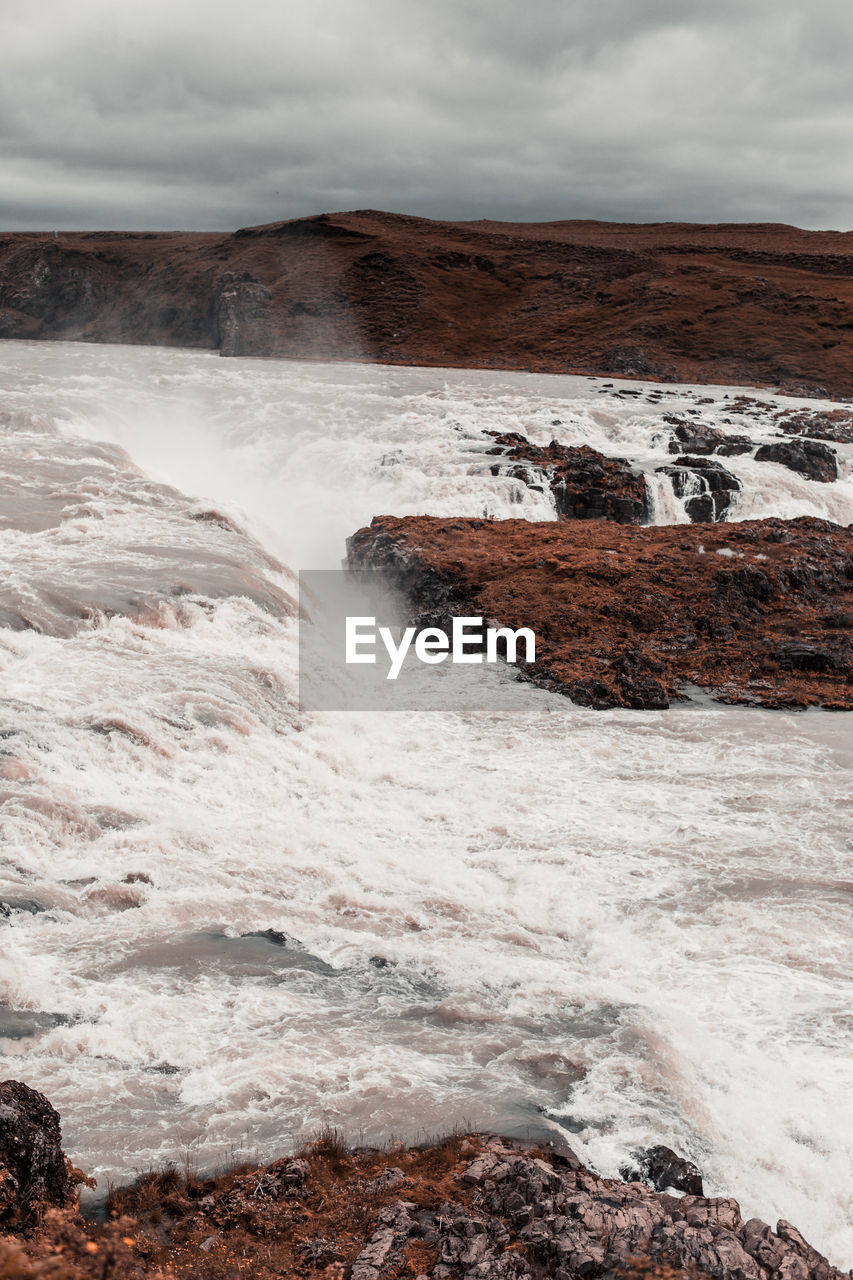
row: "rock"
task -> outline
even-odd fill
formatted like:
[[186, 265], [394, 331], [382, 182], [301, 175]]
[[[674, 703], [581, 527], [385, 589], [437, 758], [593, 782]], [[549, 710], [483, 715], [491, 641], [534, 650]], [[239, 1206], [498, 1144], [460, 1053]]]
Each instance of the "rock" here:
[[835, 452], [828, 446], [817, 441], [798, 438], [764, 445], [759, 448], [755, 455], [757, 461], [776, 462], [817, 482], [830, 483], [838, 479], [838, 466]]
[[364, 1189], [367, 1194], [379, 1194], [398, 1185], [406, 1179], [403, 1170], [397, 1167], [390, 1167], [366, 1183]]
[[47, 908], [37, 900], [24, 897], [4, 897], [0, 902], [0, 917], [9, 918], [15, 911], [31, 915], [43, 913]]
[[783, 1242], [772, 1232], [769, 1226], [758, 1219], [751, 1219], [744, 1225], [741, 1235], [742, 1243], [746, 1252], [757, 1261], [762, 1268], [771, 1272], [778, 1271], [785, 1253]]
[[838, 654], [817, 645], [792, 641], [781, 646], [775, 651], [774, 656], [784, 670], [798, 671], [810, 673], [819, 672], [844, 671], [849, 665], [849, 654], [846, 661]]
[[476, 1185], [480, 1183], [488, 1176], [492, 1174], [499, 1162], [498, 1158], [493, 1152], [486, 1152], [471, 1163], [462, 1176], [462, 1182], [466, 1185]]
[[682, 696], [685, 686], [699, 686], [721, 701], [756, 703], [772, 707], [820, 705], [853, 710], [853, 639], [847, 626], [833, 624], [853, 611], [853, 528], [810, 518], [634, 528], [607, 521], [545, 522], [473, 520], [382, 516], [348, 540], [349, 566], [384, 570], [391, 585], [407, 596], [416, 621], [449, 616], [480, 616], [501, 627], [531, 627], [536, 634], [536, 663], [518, 668], [518, 677], [597, 709], [612, 707], [662, 709]]
[[36, 1010], [16, 1010], [0, 1001], [0, 1038], [15, 1039], [25, 1039], [56, 1026], [67, 1024], [71, 1019], [66, 1014]]
[[302, 948], [302, 944], [298, 940], [284, 932], [270, 927], [265, 929], [249, 931], [240, 935], [242, 938], [263, 940], [274, 946], [284, 948]]
[[44, 1095], [17, 1081], [0, 1082], [0, 1228], [7, 1230], [28, 1226], [50, 1207], [63, 1207], [73, 1199], [73, 1189], [61, 1143], [60, 1117]]
[[839, 443], [853, 444], [853, 414], [848, 410], [836, 409], [825, 411], [797, 411], [784, 413], [777, 415], [776, 424], [780, 430], [790, 435]]
[[674, 438], [668, 445], [669, 453], [707, 456], [713, 454], [724, 456], [734, 456], [750, 452], [756, 445], [745, 436], [727, 434], [719, 428], [710, 425], [683, 419], [665, 413], [662, 418], [668, 423], [675, 426]]
[[237, 275], [226, 273], [221, 280], [216, 301], [216, 325], [220, 354], [224, 356], [237, 356], [254, 353], [263, 348], [272, 297], [271, 291], [245, 272]]
[[415, 1206], [408, 1202], [398, 1201], [393, 1205], [389, 1206], [379, 1214], [381, 1224], [356, 1259], [350, 1275], [350, 1280], [381, 1280], [392, 1257], [403, 1248], [409, 1238], [416, 1229], [416, 1225], [409, 1212]]
[[[671, 1149], [662, 1145], [658, 1145], [633, 1153], [639, 1165], [640, 1178], [658, 1191], [677, 1190], [693, 1196], [703, 1196], [703, 1185], [700, 1171], [694, 1163], [678, 1155]], [[627, 1180], [634, 1180], [631, 1171], [625, 1174]]]
[[[443, 1213], [438, 1218], [441, 1243], [440, 1263], [432, 1276], [488, 1277], [534, 1275], [562, 1280], [595, 1280], [599, 1277], [687, 1274], [719, 1280], [846, 1280], [793, 1229], [781, 1221], [775, 1233], [755, 1219], [744, 1224], [735, 1200], [706, 1198], [694, 1191], [679, 1199], [633, 1182], [627, 1185], [598, 1177], [584, 1168], [566, 1169], [526, 1153], [521, 1143], [491, 1138], [483, 1154], [466, 1169], [463, 1179], [475, 1188], [469, 1209]], [[695, 1167], [664, 1146], [639, 1153], [646, 1170], [668, 1186], [696, 1187], [702, 1183]], [[488, 1160], [495, 1160], [508, 1171], [498, 1186], [489, 1176]]]
[[657, 472], [670, 475], [675, 495], [684, 499], [685, 510], [693, 523], [713, 522], [724, 518], [732, 499], [733, 494], [740, 490], [740, 482], [716, 460], [706, 457], [679, 456], [673, 464], [657, 468]]
[[617, 677], [623, 705], [636, 709], [647, 710], [666, 710], [670, 704], [669, 697], [664, 686], [657, 677], [663, 669], [661, 664], [651, 661], [641, 649], [632, 649], [623, 653], [614, 667], [614, 673]]
[[[649, 509], [645, 476], [634, 470], [626, 460], [609, 458], [586, 446], [566, 446], [555, 440], [545, 447], [536, 446], [518, 433], [487, 432], [496, 442], [490, 453], [499, 454], [515, 463], [509, 473], [529, 486], [540, 489], [547, 484], [553, 493], [559, 519], [606, 519], [625, 524], [642, 524], [648, 519]], [[492, 470], [496, 475], [500, 469], [496, 464]]]
[[322, 1268], [322, 1273], [325, 1277], [339, 1271], [342, 1277], [345, 1271], [338, 1261], [340, 1257], [338, 1247], [334, 1241], [322, 1235], [317, 1235], [302, 1244], [299, 1251], [302, 1263], [313, 1271]]
[[659, 377], [661, 372], [642, 349], [629, 345], [618, 345], [604, 351], [598, 361], [598, 367], [606, 373], [629, 377]]

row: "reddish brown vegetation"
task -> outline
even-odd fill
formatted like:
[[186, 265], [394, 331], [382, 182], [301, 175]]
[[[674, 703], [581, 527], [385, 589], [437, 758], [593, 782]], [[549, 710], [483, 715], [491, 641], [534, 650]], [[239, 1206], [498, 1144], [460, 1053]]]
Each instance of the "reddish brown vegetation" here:
[[537, 660], [525, 677], [592, 707], [665, 708], [688, 685], [702, 686], [720, 700], [777, 707], [821, 704], [837, 709], [853, 709], [853, 530], [815, 519], [775, 520], [717, 525], [631, 528], [601, 520], [548, 523], [382, 516], [349, 540], [350, 565], [384, 569], [424, 616], [443, 621], [453, 614], [479, 616], [504, 626], [533, 628], [537, 638]]
[[[76, 1280], [80, 1276], [119, 1280], [138, 1275], [196, 1277], [200, 1280], [231, 1280], [235, 1277], [331, 1277], [349, 1275], [354, 1261], [374, 1233], [381, 1211], [404, 1196], [408, 1204], [433, 1211], [450, 1199], [466, 1203], [471, 1193], [458, 1185], [458, 1175], [479, 1148], [459, 1135], [423, 1148], [355, 1153], [328, 1136], [290, 1158], [265, 1167], [241, 1166], [215, 1178], [184, 1177], [174, 1166], [144, 1175], [132, 1186], [113, 1191], [108, 1202], [109, 1224], [87, 1222], [74, 1211], [50, 1211], [30, 1237], [0, 1237], [0, 1279]], [[381, 1273], [390, 1280], [433, 1270], [438, 1248], [420, 1239], [411, 1241], [398, 1261]]]
[[[64, 1152], [57, 1114], [45, 1097], [20, 1082], [6, 1082], [0, 1112], [0, 1171], [18, 1235], [0, 1236], [0, 1280], [177, 1280], [241, 1280], [243, 1276], [313, 1280], [515, 1280], [533, 1275], [561, 1280], [616, 1280], [616, 1276], [675, 1280], [675, 1267], [724, 1280], [842, 1280], [840, 1274], [785, 1221], [775, 1231], [757, 1218], [744, 1223], [735, 1200], [705, 1198], [700, 1170], [666, 1146], [635, 1152], [641, 1169], [624, 1171], [627, 1181], [605, 1180], [586, 1168], [568, 1148], [548, 1151], [487, 1135], [453, 1136], [423, 1147], [351, 1151], [337, 1130], [328, 1130], [305, 1150], [264, 1167], [244, 1165], [217, 1177], [202, 1178], [173, 1166], [141, 1176], [134, 1185], [113, 1191], [106, 1202], [107, 1222], [97, 1224], [81, 1218]], [[664, 1192], [670, 1187], [686, 1192], [682, 1201]]]
[[[138, 1246], [148, 1265], [171, 1265], [176, 1272], [210, 1280], [223, 1280], [234, 1275], [328, 1277], [340, 1266], [346, 1275], [377, 1226], [381, 1210], [403, 1198], [419, 1207], [436, 1210], [445, 1200], [460, 1195], [456, 1177], [463, 1163], [464, 1138], [454, 1136], [432, 1147], [353, 1153], [340, 1141], [326, 1137], [293, 1156], [263, 1168], [243, 1165], [216, 1179], [185, 1179], [174, 1168], [144, 1176], [135, 1186], [113, 1192], [108, 1210], [137, 1221], [145, 1239]], [[392, 1280], [398, 1276], [413, 1276], [435, 1264], [437, 1250], [414, 1240], [399, 1264], [382, 1273]], [[416, 1256], [419, 1264], [415, 1270], [410, 1264]]]
[[39, 337], [206, 347], [230, 354], [355, 358], [400, 363], [583, 372], [704, 382], [756, 383], [804, 393], [853, 394], [853, 233], [811, 232], [780, 225], [618, 224], [576, 221], [541, 224], [449, 223], [368, 210], [307, 218], [224, 234], [28, 233], [0, 236], [0, 337]]
[[681, 1200], [640, 1183], [603, 1179], [584, 1167], [566, 1147], [559, 1153], [484, 1135], [457, 1136], [427, 1147], [350, 1153], [340, 1142], [321, 1141], [294, 1156], [265, 1167], [243, 1167], [212, 1179], [185, 1178], [172, 1169], [144, 1176], [135, 1186], [112, 1193], [106, 1226], [85, 1222], [70, 1211], [52, 1211], [28, 1238], [0, 1237], [0, 1280], [129, 1280], [133, 1277], [198, 1280], [288, 1280], [515, 1280], [533, 1276], [565, 1280], [776, 1280], [844, 1280], [786, 1221], [775, 1229], [755, 1218], [745, 1223], [734, 1200], [687, 1193]]

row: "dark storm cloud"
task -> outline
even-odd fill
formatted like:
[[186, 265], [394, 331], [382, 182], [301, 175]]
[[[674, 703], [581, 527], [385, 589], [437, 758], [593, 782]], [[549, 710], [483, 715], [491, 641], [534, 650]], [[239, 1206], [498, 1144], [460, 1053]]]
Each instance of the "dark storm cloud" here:
[[0, 225], [7, 228], [158, 227], [226, 228], [331, 209], [380, 207], [440, 217], [526, 219], [585, 217], [648, 220], [767, 220], [849, 228], [851, 219], [853, 126], [848, 72], [853, 13], [845, 3], [702, 0], [462, 0], [307, 0], [303, 3], [152, 1], [143, 7], [96, 0], [22, 6], [2, 0], [3, 46], [0, 50]]

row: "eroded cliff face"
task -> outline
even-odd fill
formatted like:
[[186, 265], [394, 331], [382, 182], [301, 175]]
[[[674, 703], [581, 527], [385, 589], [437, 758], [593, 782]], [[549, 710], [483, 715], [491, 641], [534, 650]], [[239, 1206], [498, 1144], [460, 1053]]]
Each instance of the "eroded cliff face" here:
[[0, 337], [143, 343], [219, 349], [225, 354], [362, 359], [400, 363], [598, 373], [669, 380], [768, 385], [796, 394], [853, 395], [853, 233], [809, 232], [778, 225], [642, 225], [575, 222], [540, 224], [450, 223], [371, 211], [314, 216], [225, 234], [167, 233], [28, 233], [0, 235]]
[[853, 710], [853, 529], [810, 518], [702, 525], [633, 528], [604, 520], [549, 523], [381, 516], [349, 539], [349, 564], [354, 568], [381, 569], [409, 597], [414, 615], [444, 626], [451, 615], [479, 616], [501, 626], [533, 628], [537, 638], [537, 663], [523, 669], [523, 677], [588, 706], [664, 709], [689, 686], [700, 686], [720, 701], [777, 707], [818, 705]]

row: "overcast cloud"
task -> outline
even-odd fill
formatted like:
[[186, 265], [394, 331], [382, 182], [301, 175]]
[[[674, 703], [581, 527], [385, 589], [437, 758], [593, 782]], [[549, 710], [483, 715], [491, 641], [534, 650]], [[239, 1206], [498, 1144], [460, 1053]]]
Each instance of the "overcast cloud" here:
[[164, 0], [119, 4], [117, 0], [0, 0], [0, 228], [226, 229], [323, 211], [372, 207], [445, 218], [778, 221], [845, 230], [853, 227], [853, 5], [844, 0], [565, 0], [234, 0]]

